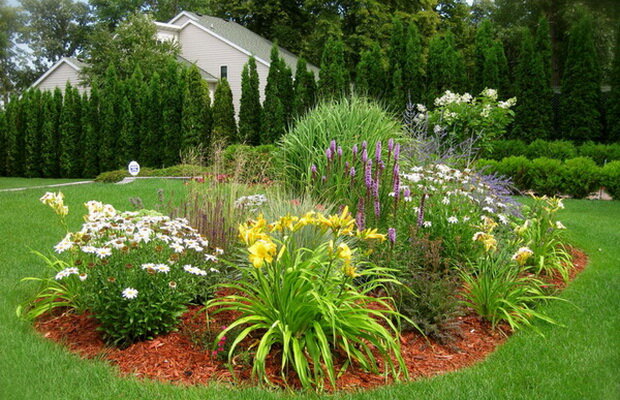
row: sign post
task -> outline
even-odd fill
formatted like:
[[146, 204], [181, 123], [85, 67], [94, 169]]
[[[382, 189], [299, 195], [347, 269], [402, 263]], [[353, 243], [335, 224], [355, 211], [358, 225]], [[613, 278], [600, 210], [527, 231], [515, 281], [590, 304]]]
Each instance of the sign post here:
[[134, 176], [134, 177], [138, 175], [140, 171], [140, 165], [135, 161], [131, 161], [128, 166], [128, 171], [130, 175]]

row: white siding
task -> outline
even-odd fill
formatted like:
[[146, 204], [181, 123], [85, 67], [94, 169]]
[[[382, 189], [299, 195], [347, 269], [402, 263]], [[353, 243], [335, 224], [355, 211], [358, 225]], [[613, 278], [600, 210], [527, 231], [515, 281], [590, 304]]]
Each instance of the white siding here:
[[[228, 81], [230, 85], [233, 96], [233, 103], [237, 113], [241, 94], [241, 75], [243, 67], [248, 60], [249, 56], [192, 24], [188, 24], [179, 34], [179, 41], [181, 45], [181, 55], [191, 62], [195, 62], [198, 66], [211, 74], [217, 78], [220, 78], [220, 67], [224, 65], [228, 66]], [[263, 97], [268, 71], [268, 67], [262, 64], [257, 62], [257, 69], [260, 81], [261, 100]], [[179, 24], [183, 18], [174, 23]]]
[[60, 65], [36, 86], [39, 90], [53, 90], [57, 87], [64, 91], [67, 81], [69, 81], [73, 87], [78, 87], [80, 93], [84, 91], [84, 87], [80, 86], [79, 72], [65, 62]]

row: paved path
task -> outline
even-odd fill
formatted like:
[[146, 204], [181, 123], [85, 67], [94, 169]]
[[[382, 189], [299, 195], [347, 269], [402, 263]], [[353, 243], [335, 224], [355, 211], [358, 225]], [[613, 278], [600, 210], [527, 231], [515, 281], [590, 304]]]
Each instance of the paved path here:
[[16, 188], [0, 189], [0, 192], [11, 192], [22, 191], [30, 189], [51, 188], [67, 186], [86, 184], [92, 183], [95, 181], [91, 180], [87, 180], [89, 181], [83, 181], [63, 183], [47, 185], [35, 186]]

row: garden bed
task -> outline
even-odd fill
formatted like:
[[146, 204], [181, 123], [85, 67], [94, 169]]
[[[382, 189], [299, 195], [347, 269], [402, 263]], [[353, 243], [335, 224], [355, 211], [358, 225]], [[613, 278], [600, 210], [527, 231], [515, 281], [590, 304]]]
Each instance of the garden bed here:
[[[200, 307], [193, 307], [183, 316], [179, 331], [136, 343], [124, 349], [106, 346], [98, 331], [96, 321], [87, 314], [68, 312], [45, 315], [37, 321], [36, 328], [44, 337], [63, 344], [73, 352], [84, 358], [102, 358], [117, 366], [121, 375], [156, 380], [178, 384], [199, 385], [217, 382], [239, 385], [251, 382], [251, 364], [237, 357], [233, 361], [233, 366], [226, 365], [224, 354], [214, 355], [205, 339], [208, 335], [204, 313], [198, 313]], [[470, 310], [465, 316], [460, 317], [452, 342], [443, 344], [413, 332], [403, 333], [401, 340], [402, 351], [411, 379], [432, 376], [467, 367], [484, 359], [505, 341], [510, 332], [506, 325], [495, 330]], [[383, 385], [392, 381], [379, 374], [368, 373], [356, 368], [349, 368], [337, 381], [338, 390], [351, 390], [371, 388]], [[573, 266], [570, 270], [570, 280], [574, 279], [587, 265], [587, 256], [582, 251], [572, 248]], [[211, 317], [210, 325], [217, 330], [234, 320], [235, 316], [227, 312]], [[279, 361], [272, 358], [268, 364], [268, 373], [273, 382], [284, 384], [279, 375]], [[561, 290], [567, 285], [559, 275], [546, 279], [549, 284]], [[291, 379], [288, 383], [296, 387], [296, 382]]]

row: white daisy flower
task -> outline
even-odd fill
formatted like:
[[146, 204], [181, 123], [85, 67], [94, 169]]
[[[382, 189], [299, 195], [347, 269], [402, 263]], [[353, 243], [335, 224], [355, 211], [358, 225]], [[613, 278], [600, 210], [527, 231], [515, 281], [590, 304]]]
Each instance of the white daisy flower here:
[[452, 224], [458, 223], [458, 218], [454, 216], [452, 216], [448, 218], [447, 221]]
[[126, 288], [122, 291], [122, 297], [126, 298], [127, 299], [133, 299], [137, 297], [138, 293], [139, 292], [135, 289], [130, 287]]
[[104, 258], [112, 255], [112, 250], [109, 248], [104, 247], [102, 248], [97, 248], [95, 252], [96, 256], [102, 259]]
[[207, 272], [199, 268], [195, 267], [191, 265], [184, 265], [183, 268], [186, 272], [196, 275], [201, 276], [206, 276], [207, 274]]

